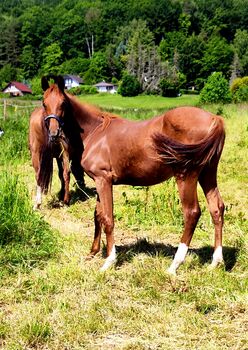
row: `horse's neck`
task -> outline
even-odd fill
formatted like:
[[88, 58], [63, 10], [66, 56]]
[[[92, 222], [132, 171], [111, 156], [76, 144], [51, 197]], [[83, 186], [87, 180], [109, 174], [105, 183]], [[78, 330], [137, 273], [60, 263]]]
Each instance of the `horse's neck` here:
[[83, 130], [83, 137], [84, 139], [90, 134], [101, 124], [102, 124], [101, 111], [100, 111], [96, 109], [94, 113], [91, 109], [77, 101], [73, 100], [72, 99], [72, 104], [74, 113], [74, 117], [77, 122], [79, 125]]

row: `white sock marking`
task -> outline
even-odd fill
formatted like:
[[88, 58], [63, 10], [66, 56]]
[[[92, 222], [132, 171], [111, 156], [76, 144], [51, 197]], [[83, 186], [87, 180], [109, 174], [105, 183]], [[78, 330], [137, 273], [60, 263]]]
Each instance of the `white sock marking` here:
[[168, 270], [167, 271], [171, 274], [176, 275], [176, 271], [180, 265], [184, 262], [188, 250], [188, 246], [184, 243], [180, 243], [179, 245], [176, 253], [172, 263]]
[[42, 202], [42, 193], [40, 185], [39, 187], [38, 185], [36, 189], [36, 193], [35, 202], [34, 209], [38, 209], [40, 206]]
[[218, 246], [215, 250], [213, 254], [213, 258], [212, 260], [211, 267], [215, 267], [221, 263], [223, 262], [223, 257], [222, 246]]
[[116, 260], [116, 251], [115, 246], [114, 244], [112, 250], [110, 254], [106, 259], [104, 264], [101, 268], [100, 270], [101, 272], [105, 271], [112, 265], [113, 265]]

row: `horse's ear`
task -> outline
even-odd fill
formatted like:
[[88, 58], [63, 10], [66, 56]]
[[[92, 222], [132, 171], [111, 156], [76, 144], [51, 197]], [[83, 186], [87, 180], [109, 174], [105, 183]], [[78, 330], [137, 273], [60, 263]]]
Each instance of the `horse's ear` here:
[[43, 76], [41, 80], [41, 84], [43, 91], [45, 91], [49, 88], [49, 84], [48, 79], [46, 76]]
[[56, 79], [56, 83], [61, 91], [64, 91], [65, 87], [65, 82], [63, 77], [61, 76], [57, 76]]

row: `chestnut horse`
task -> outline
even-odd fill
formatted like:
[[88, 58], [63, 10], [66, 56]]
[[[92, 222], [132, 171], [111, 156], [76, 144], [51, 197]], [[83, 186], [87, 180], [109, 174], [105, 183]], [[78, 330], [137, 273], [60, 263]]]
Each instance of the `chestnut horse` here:
[[217, 168], [224, 144], [225, 134], [223, 121], [221, 117], [194, 107], [181, 107], [168, 111], [162, 115], [143, 121], [131, 121], [102, 111], [94, 107], [81, 103], [75, 98], [65, 93], [61, 86], [54, 84], [48, 88], [44, 95], [44, 106], [47, 115], [56, 114], [57, 118], [51, 120], [49, 127], [50, 135], [57, 134], [60, 127], [59, 120], [63, 120], [66, 116], [65, 106], [70, 106], [70, 120], [79, 129], [84, 148], [82, 155], [81, 164], [85, 171], [95, 182], [97, 194], [95, 213], [95, 230], [93, 242], [89, 257], [95, 256], [100, 250], [101, 229], [104, 228], [107, 244], [107, 257], [101, 269], [103, 271], [115, 262], [116, 255], [113, 231], [114, 227], [113, 206], [113, 196], [112, 189], [113, 185], [122, 184], [148, 186], [160, 183], [174, 176], [177, 184], [182, 205], [184, 220], [184, 228], [180, 243], [172, 263], [168, 271], [173, 274], [184, 260], [196, 226], [201, 213], [197, 196], [197, 183], [199, 182], [204, 192], [213, 221], [215, 229], [215, 247], [211, 266], [216, 266], [223, 261], [222, 246], [222, 234], [224, 205], [217, 186]]
[[[64, 112], [56, 110], [57, 114], [63, 115], [63, 119], [47, 111], [44, 106], [35, 109], [31, 115], [29, 126], [29, 147], [31, 154], [32, 162], [35, 172], [37, 185], [34, 209], [38, 209], [40, 207], [42, 200], [42, 193], [46, 194], [51, 184], [53, 169], [53, 158], [56, 158], [61, 185], [61, 189], [59, 193], [59, 199], [63, 201], [65, 204], [69, 204], [70, 196], [69, 190], [70, 174], [71, 170], [79, 187], [84, 187], [84, 172], [81, 163], [80, 165], [83, 145], [79, 133], [71, 132], [69, 127], [66, 124], [66, 120], [64, 117]], [[55, 134], [49, 133], [49, 125], [54, 123], [55, 119], [59, 126]], [[63, 91], [64, 88], [64, 82], [63, 78], [55, 78]], [[47, 90], [48, 79], [44, 79], [42, 85], [43, 89]], [[66, 114], [70, 113], [69, 108]], [[69, 142], [69, 135], [71, 140]]]

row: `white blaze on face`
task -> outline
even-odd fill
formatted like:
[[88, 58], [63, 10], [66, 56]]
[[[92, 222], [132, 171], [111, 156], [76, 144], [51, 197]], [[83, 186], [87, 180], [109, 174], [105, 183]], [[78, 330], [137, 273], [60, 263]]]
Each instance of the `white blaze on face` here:
[[188, 250], [188, 246], [186, 244], [182, 243], [179, 244], [179, 245], [176, 253], [172, 263], [168, 270], [167, 271], [171, 274], [175, 275], [178, 268], [184, 261]]
[[100, 270], [101, 272], [105, 271], [112, 265], [113, 265], [116, 260], [116, 251], [115, 246], [114, 244], [112, 250], [110, 254], [106, 259], [104, 264], [101, 268]]

